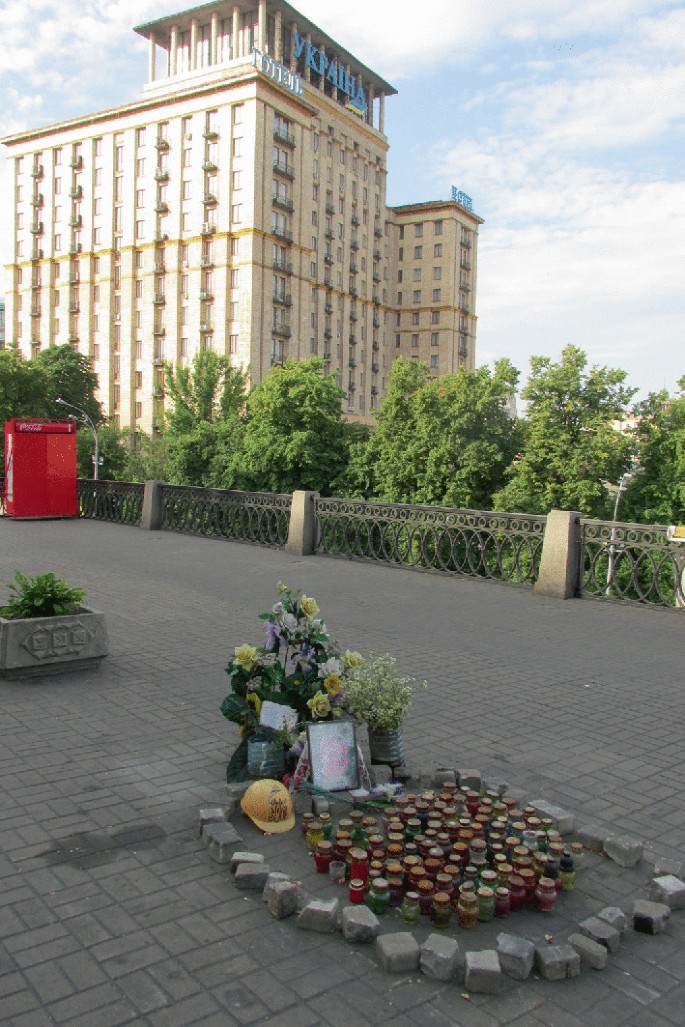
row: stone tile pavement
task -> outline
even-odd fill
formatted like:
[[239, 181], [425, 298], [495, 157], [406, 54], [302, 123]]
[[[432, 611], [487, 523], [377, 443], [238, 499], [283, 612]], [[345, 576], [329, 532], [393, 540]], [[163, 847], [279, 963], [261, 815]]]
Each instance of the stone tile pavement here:
[[[237, 737], [217, 709], [228, 687], [223, 670], [228, 652], [241, 641], [261, 642], [257, 614], [271, 605], [279, 578], [316, 596], [329, 627], [345, 647], [394, 652], [407, 672], [429, 679], [404, 733], [412, 767], [428, 770], [440, 765], [470, 767], [570, 809], [578, 818], [639, 836], [647, 844], [647, 859], [685, 856], [683, 620], [676, 612], [635, 609], [593, 602], [544, 600], [516, 588], [315, 557], [300, 558], [265, 549], [85, 521], [0, 522], [0, 581], [9, 581], [16, 567], [29, 574], [51, 570], [86, 588], [90, 604], [107, 612], [112, 654], [97, 672], [0, 685], [0, 1023], [15, 1027], [214, 1024], [339, 1025], [544, 1025], [550, 1027], [673, 1024], [685, 1023], [685, 915], [674, 915], [664, 936], [632, 935], [604, 972], [585, 970], [574, 981], [512, 983], [500, 997], [463, 996], [459, 986], [384, 974], [371, 953], [270, 920], [259, 901], [235, 891], [224, 868], [212, 863], [197, 836], [198, 809], [223, 802], [225, 765]], [[609, 866], [597, 869], [610, 901], [631, 908], [636, 876]], [[298, 839], [287, 835], [275, 849], [273, 860], [292, 858]], [[490, 947], [484, 936], [468, 940], [467, 948]]]

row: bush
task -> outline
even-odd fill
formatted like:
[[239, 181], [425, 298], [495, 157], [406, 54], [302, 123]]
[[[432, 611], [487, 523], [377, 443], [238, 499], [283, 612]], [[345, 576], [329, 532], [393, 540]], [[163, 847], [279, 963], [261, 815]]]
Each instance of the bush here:
[[6, 583], [12, 593], [6, 606], [0, 611], [4, 617], [12, 619], [21, 619], [64, 615], [74, 612], [85, 597], [83, 589], [69, 588], [64, 579], [58, 578], [51, 572], [33, 577], [27, 577], [16, 571], [14, 580], [16, 584]]

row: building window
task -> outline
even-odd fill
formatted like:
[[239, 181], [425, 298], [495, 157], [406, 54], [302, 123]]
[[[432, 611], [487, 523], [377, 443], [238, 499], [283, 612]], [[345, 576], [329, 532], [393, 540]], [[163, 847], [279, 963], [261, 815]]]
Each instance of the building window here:
[[412, 348], [418, 348], [419, 344], [419, 333], [415, 333], [411, 335], [411, 344]]
[[415, 226], [415, 238], [423, 238], [423, 223], [417, 223]]
[[231, 210], [231, 219], [233, 223], [238, 223], [242, 221], [242, 204], [233, 204]]
[[433, 368], [439, 368], [439, 357], [436, 353], [430, 356], [430, 366]]
[[443, 221], [435, 221], [434, 224], [434, 235], [438, 236], [442, 235], [443, 231]]
[[415, 303], [420, 303], [421, 301], [421, 291], [419, 290], [414, 290], [413, 292], [413, 296], [412, 301]]
[[433, 302], [441, 302], [441, 289], [434, 289], [433, 291], [432, 298]]
[[436, 325], [440, 324], [440, 310], [435, 310], [431, 312], [431, 324]]
[[233, 190], [238, 190], [242, 189], [242, 171], [234, 171], [232, 177], [232, 182]]
[[442, 267], [438, 266], [433, 268], [433, 278], [436, 280], [440, 280], [442, 276]]
[[414, 247], [414, 259], [421, 259], [422, 257], [422, 247], [423, 246], [419, 245]]
[[146, 131], [145, 127], [140, 127], [136, 129], [136, 144], [140, 147], [145, 145], [145, 141]]
[[234, 356], [238, 350], [238, 334], [231, 334], [229, 338], [229, 353]]
[[232, 109], [233, 119], [233, 124], [235, 125], [243, 123], [244, 109], [242, 104], [235, 104]]
[[233, 157], [242, 157], [243, 153], [243, 141], [242, 137], [235, 137], [232, 142], [232, 153]]
[[421, 281], [422, 275], [422, 269], [419, 267], [413, 269], [413, 281], [417, 282]]
[[231, 238], [231, 254], [234, 258], [240, 255], [240, 238]]
[[441, 242], [434, 244], [434, 257], [437, 258], [443, 257], [442, 256], [443, 251]]
[[439, 332], [431, 332], [431, 347], [435, 347], [439, 346]]

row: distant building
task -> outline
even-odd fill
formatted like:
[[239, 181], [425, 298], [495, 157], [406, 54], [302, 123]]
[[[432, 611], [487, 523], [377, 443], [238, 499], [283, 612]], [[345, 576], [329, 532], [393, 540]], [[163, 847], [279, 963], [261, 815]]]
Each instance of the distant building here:
[[0, 350], [5, 348], [5, 301], [0, 299]]
[[345, 394], [344, 411], [366, 419], [379, 407], [393, 361], [399, 354], [428, 362], [436, 375], [475, 363], [478, 218], [468, 197], [455, 191], [451, 200], [387, 208], [385, 102], [396, 90], [283, 0], [224, 0], [157, 20], [135, 30], [149, 41], [149, 80], [139, 101], [4, 139], [13, 169], [13, 258], [7, 270], [8, 329], [28, 357], [53, 344], [69, 343], [92, 358], [105, 410], [122, 426], [156, 428], [164, 412], [163, 361], [188, 363], [200, 348], [212, 349], [249, 368], [253, 385], [275, 364], [320, 355], [327, 371], [337, 371]]

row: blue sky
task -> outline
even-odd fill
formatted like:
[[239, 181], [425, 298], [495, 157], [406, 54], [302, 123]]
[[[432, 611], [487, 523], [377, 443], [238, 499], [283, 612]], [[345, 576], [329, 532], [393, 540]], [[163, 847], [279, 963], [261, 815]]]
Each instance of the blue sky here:
[[[674, 0], [425, 0], [418, 6], [405, 0], [295, 0], [294, 5], [397, 87], [400, 94], [387, 102], [386, 128], [390, 141], [388, 201], [395, 204], [449, 196], [452, 183], [470, 195], [485, 222], [480, 231], [477, 361], [484, 364], [508, 355], [525, 378], [533, 353], [557, 359], [566, 343], [583, 347], [592, 363], [623, 367], [641, 394], [664, 387], [673, 392], [685, 368], [685, 6]], [[133, 25], [192, 5], [161, 0], [5, 0], [0, 10], [0, 135], [136, 99], [146, 78], [146, 45], [130, 30]]]

